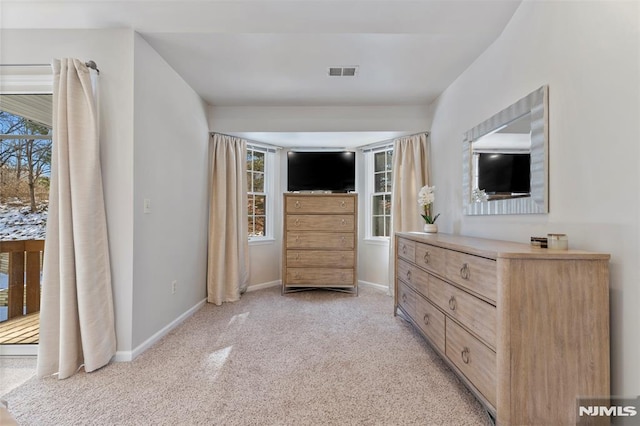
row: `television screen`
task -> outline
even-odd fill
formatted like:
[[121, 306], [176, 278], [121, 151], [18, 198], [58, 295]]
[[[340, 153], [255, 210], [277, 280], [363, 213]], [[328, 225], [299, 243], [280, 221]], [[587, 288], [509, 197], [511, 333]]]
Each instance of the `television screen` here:
[[350, 151], [334, 152], [321, 152], [289, 151], [288, 156], [288, 191], [325, 191], [342, 192], [355, 191], [355, 153]]
[[510, 154], [480, 153], [478, 161], [478, 188], [483, 190], [488, 194], [499, 194], [530, 193], [530, 154]]

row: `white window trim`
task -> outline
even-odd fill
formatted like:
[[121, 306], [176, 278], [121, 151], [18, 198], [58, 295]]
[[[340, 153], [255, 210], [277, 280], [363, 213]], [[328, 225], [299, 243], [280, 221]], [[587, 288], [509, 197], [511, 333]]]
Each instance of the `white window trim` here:
[[365, 191], [366, 198], [365, 205], [365, 229], [366, 229], [364, 241], [371, 244], [382, 245], [387, 245], [390, 240], [389, 236], [372, 236], [373, 224], [373, 212], [372, 199], [374, 192], [375, 185], [374, 174], [374, 158], [376, 153], [393, 149], [393, 145], [386, 144], [379, 147], [370, 149], [363, 153], [364, 155]]
[[51, 65], [2, 65], [0, 68], [0, 93], [4, 95], [15, 94], [51, 94], [53, 90], [53, 73]]
[[275, 195], [275, 171], [276, 173], [275, 149], [251, 143], [247, 143], [247, 148], [255, 151], [259, 151], [265, 153], [264, 178], [264, 184], [266, 197], [265, 216], [265, 235], [248, 237], [250, 245], [256, 245], [270, 243], [275, 241], [274, 231], [275, 209], [274, 201]]

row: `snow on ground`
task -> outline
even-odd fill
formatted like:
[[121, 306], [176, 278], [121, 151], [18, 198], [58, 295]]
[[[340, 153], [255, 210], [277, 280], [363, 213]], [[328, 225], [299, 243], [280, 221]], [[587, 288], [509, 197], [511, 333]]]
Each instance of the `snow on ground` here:
[[29, 206], [20, 205], [16, 202], [11, 204], [0, 204], [0, 241], [25, 240], [36, 240], [45, 239], [47, 214], [47, 205], [40, 205], [37, 212], [32, 213]]

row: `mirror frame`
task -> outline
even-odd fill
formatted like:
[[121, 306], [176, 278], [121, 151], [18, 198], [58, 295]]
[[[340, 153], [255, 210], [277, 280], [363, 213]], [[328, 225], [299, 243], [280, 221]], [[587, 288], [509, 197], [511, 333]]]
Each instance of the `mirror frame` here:
[[[463, 165], [462, 175], [463, 187], [463, 212], [467, 215], [535, 214], [548, 213], [548, 142], [549, 138], [548, 123], [548, 86], [544, 85], [538, 89], [466, 132], [464, 136], [462, 157]], [[530, 164], [531, 176], [531, 193], [529, 197], [472, 202], [471, 173], [471, 164], [472, 158], [471, 153], [472, 143], [484, 135], [488, 134], [520, 117], [531, 111], [531, 160]]]

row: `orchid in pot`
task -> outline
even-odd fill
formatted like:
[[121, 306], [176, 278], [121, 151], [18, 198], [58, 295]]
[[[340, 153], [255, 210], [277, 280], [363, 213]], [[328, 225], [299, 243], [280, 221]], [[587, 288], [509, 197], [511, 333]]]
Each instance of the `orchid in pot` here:
[[435, 199], [435, 186], [430, 186], [426, 185], [419, 190], [418, 197], [418, 203], [421, 209], [421, 215], [425, 221], [424, 231], [430, 233], [437, 233], [437, 226], [435, 223], [440, 214], [433, 215], [432, 210], [432, 206]]

